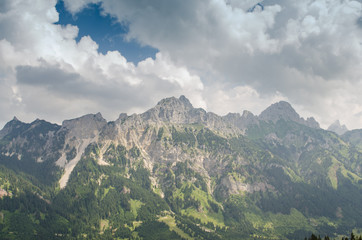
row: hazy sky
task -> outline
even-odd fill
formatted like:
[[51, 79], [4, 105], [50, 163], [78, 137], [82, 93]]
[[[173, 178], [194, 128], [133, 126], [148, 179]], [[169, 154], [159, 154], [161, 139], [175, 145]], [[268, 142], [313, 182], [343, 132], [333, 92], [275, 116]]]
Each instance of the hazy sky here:
[[49, 0], [0, 0], [0, 128], [14, 116], [28, 123], [37, 118], [59, 123], [63, 120], [91, 113], [101, 112], [108, 121], [115, 120], [121, 112], [140, 113], [152, 107], [162, 98], [183, 95], [189, 98], [193, 105], [223, 115], [229, 112], [241, 112], [245, 109], [257, 114], [276, 101], [287, 100], [304, 117], [314, 116], [324, 128], [338, 119], [349, 128], [362, 128], [362, 1], [334, 0], [269, 0], [262, 1], [242, 0], [67, 0], [60, 2]]

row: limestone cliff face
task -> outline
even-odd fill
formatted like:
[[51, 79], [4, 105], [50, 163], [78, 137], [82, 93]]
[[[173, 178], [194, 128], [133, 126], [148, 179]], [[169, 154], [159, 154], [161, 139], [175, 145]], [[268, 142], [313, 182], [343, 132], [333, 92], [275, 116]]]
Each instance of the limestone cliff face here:
[[59, 131], [59, 134], [64, 134], [65, 138], [64, 146], [60, 158], [56, 161], [56, 165], [64, 169], [64, 172], [59, 182], [61, 188], [65, 187], [69, 179], [70, 175], [74, 168], [80, 160], [87, 146], [90, 144], [98, 141], [99, 135], [102, 130], [106, 126], [107, 122], [100, 113], [95, 114], [90, 114], [71, 120], [67, 120], [63, 122], [62, 127]]

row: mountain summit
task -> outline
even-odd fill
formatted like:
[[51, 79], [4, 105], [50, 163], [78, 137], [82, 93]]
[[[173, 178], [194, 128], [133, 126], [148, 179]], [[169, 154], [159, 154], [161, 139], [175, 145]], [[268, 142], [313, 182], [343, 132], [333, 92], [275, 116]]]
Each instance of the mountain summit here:
[[265, 121], [270, 121], [274, 123], [275, 123], [279, 120], [283, 119], [284, 120], [289, 120], [314, 128], [319, 128], [319, 124], [315, 120], [313, 117], [309, 118], [305, 120], [299, 116], [299, 115], [289, 103], [285, 101], [280, 101], [280, 102], [272, 104], [271, 106], [266, 109], [259, 115], [259, 119]]
[[182, 94], [179, 98], [173, 97], [163, 99], [156, 104], [155, 108], [162, 108], [171, 110], [189, 110], [193, 108], [193, 107], [189, 100], [183, 95]]
[[280, 101], [280, 102], [275, 103], [270, 106], [262, 112], [259, 116], [260, 119], [266, 121], [271, 121], [274, 123], [281, 119], [287, 120], [291, 120], [296, 122], [300, 121], [300, 117], [299, 115], [292, 107], [289, 103], [284, 101]]
[[340, 121], [338, 120], [337, 120], [329, 126], [327, 130], [330, 131], [332, 131], [338, 134], [338, 135], [342, 135], [348, 131], [347, 127], [345, 126], [347, 125], [341, 125]]
[[193, 109], [193, 107], [189, 100], [183, 95], [178, 98], [172, 97], [163, 99], [157, 103], [155, 107], [142, 114], [143, 119], [151, 119], [155, 121], [166, 121], [176, 123], [183, 123], [187, 121], [189, 111]]

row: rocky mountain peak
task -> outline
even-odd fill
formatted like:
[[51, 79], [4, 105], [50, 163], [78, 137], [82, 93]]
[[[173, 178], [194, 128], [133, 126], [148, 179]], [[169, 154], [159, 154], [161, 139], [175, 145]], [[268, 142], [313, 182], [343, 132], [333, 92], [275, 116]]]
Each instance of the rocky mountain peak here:
[[124, 121], [126, 118], [127, 120], [128, 114], [126, 113], [121, 113], [119, 116], [118, 120], [120, 121]]
[[243, 119], [247, 119], [256, 118], [256, 117], [252, 112], [245, 110], [244, 110], [241, 116], [239, 113], [229, 113], [223, 117], [224, 119], [228, 120]]
[[93, 138], [97, 132], [99, 132], [107, 123], [107, 121], [102, 117], [101, 113], [96, 113], [98, 114], [88, 114], [78, 118], [63, 121], [62, 128], [62, 129], [66, 130], [65, 129], [69, 131], [69, 133], [73, 138], [73, 136], [77, 138]]
[[271, 121], [275, 123], [276, 122], [281, 119], [288, 120], [290, 120], [298, 122], [300, 121], [300, 117], [299, 115], [288, 102], [284, 101], [280, 101], [280, 102], [275, 103], [270, 106], [262, 112], [259, 116], [260, 119], [266, 121]]
[[241, 116], [239, 113], [229, 113], [225, 116], [223, 118], [225, 121], [232, 125], [237, 127], [238, 128], [243, 131], [245, 131], [249, 125], [256, 124], [257, 124], [258, 120], [256, 116], [252, 113], [250, 111], [244, 110]]
[[38, 118], [37, 119], [30, 123], [30, 125], [33, 125], [31, 126], [35, 125], [39, 125], [43, 123], [48, 123], [44, 120], [42, 120]]
[[320, 128], [320, 126], [318, 122], [313, 118], [315, 117], [311, 117], [307, 118], [306, 122], [305, 122], [307, 126], [311, 127], [312, 128]]
[[188, 107], [186, 108], [193, 108], [192, 104], [190, 103], [189, 99], [188, 99], [183, 95], [182, 94], [179, 98], [179, 102], [180, 101], [186, 106]]
[[345, 126], [347, 125], [341, 125], [340, 121], [338, 120], [337, 120], [329, 126], [327, 130], [330, 131], [332, 131], [338, 134], [338, 135], [342, 135], [348, 131], [347, 127]]
[[63, 124], [61, 125], [68, 125], [74, 123], [83, 122], [94, 121], [98, 122], [99, 121], [103, 122], [103, 121], [107, 122], [106, 121], [102, 116], [101, 113], [97, 113], [95, 114], [87, 114], [83, 116], [73, 119], [63, 121]]
[[173, 97], [163, 99], [156, 104], [155, 108], [171, 109], [174, 110], [189, 110], [193, 108], [193, 107], [189, 100], [183, 95], [182, 94], [179, 98]]
[[60, 129], [62, 127], [56, 124], [46, 121], [38, 118], [32, 122], [29, 124], [28, 125], [26, 132], [31, 133], [33, 132], [34, 134], [36, 131], [36, 134], [41, 133], [45, 134], [49, 132], [49, 131], [53, 131], [54, 132]]
[[4, 128], [0, 130], [0, 139], [2, 138], [11, 132], [15, 129], [23, 128], [26, 123], [25, 123], [21, 121], [17, 118], [14, 115], [14, 118], [12, 120], [5, 124]]
[[25, 124], [25, 123], [21, 121], [15, 116], [14, 116], [12, 120], [8, 122], [5, 126], [8, 125], [14, 125], [21, 124]]
[[244, 110], [242, 116], [241, 117], [245, 119], [255, 118], [255, 115], [251, 112], [247, 110]]
[[183, 95], [178, 98], [172, 97], [163, 99], [157, 103], [155, 107], [142, 114], [141, 113], [141, 117], [146, 120], [161, 121], [176, 123], [183, 123], [187, 120], [189, 111], [193, 109], [193, 107], [189, 100]]
[[319, 128], [319, 123], [312, 117], [306, 119], [308, 120], [302, 119], [299, 115], [289, 103], [285, 101], [281, 101], [276, 103], [275, 103], [270, 106], [266, 109], [259, 115], [259, 119], [265, 121], [270, 121], [274, 123], [275, 123], [280, 119], [293, 121], [306, 126], [313, 128]]

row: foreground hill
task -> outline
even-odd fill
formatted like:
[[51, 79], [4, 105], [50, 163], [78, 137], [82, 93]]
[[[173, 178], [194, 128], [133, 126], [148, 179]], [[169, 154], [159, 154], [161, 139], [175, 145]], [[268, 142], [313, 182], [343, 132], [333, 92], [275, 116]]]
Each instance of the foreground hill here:
[[192, 106], [188, 99], [183, 96], [163, 99], [153, 108], [142, 114], [121, 114], [115, 122], [108, 122], [98, 113], [64, 121], [61, 126], [38, 119], [28, 125], [15, 118], [0, 131], [0, 185], [1, 201], [0, 236], [4, 239], [115, 239], [256, 239], [302, 239], [314, 232], [331, 236], [362, 230], [362, 161], [361, 134], [356, 130], [341, 135], [321, 129], [313, 118], [302, 119], [289, 103], [281, 102], [273, 104], [258, 116], [246, 111], [242, 114], [231, 114], [220, 116]]

